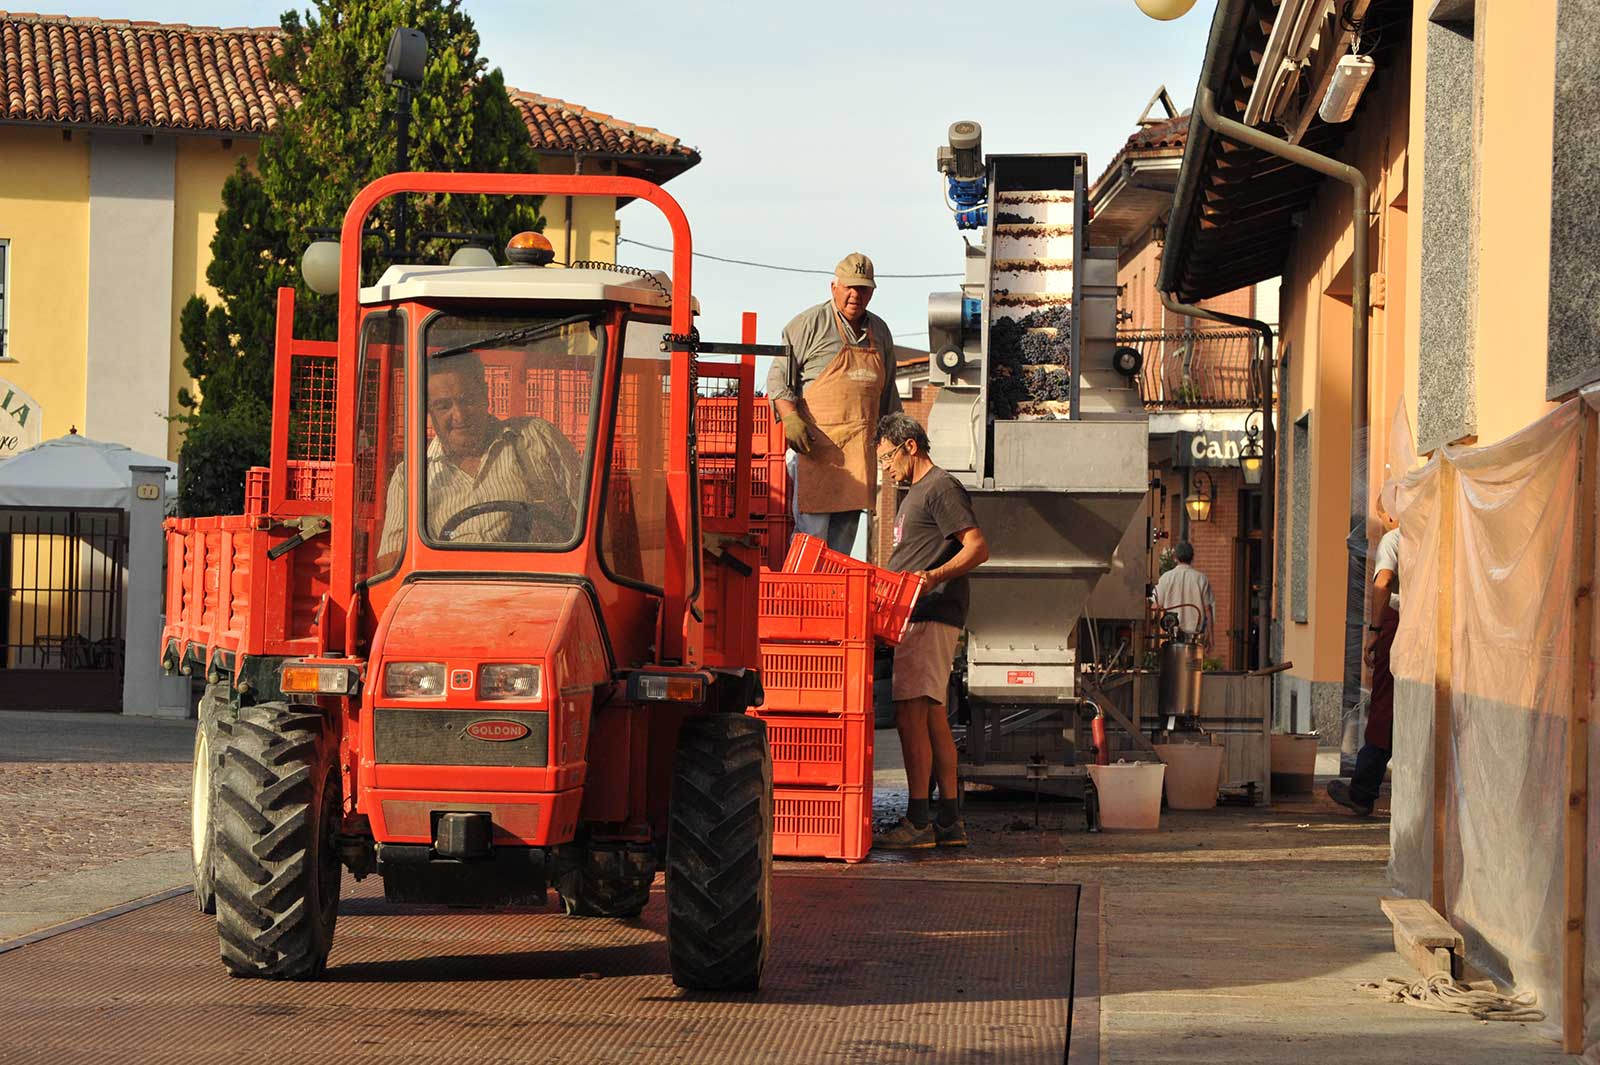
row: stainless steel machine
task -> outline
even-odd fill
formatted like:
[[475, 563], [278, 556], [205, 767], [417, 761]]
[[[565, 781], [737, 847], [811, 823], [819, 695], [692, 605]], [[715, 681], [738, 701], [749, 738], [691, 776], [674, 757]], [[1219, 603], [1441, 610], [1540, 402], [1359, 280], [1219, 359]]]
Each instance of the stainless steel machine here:
[[[973, 575], [964, 655], [953, 685], [961, 706], [963, 779], [1070, 793], [1082, 790], [1094, 706], [1079, 667], [1077, 625], [1095, 588], [1112, 570], [1113, 556], [1142, 510], [1148, 483], [1148, 425], [1131, 373], [1116, 364], [1117, 250], [1095, 247], [1086, 216], [1087, 159], [1083, 154], [982, 155], [980, 126], [958, 121], [937, 156], [957, 226], [964, 235], [966, 274], [960, 291], [929, 296], [931, 380], [942, 386], [928, 418], [933, 460], [967, 486], [992, 556]], [[1144, 538], [1133, 537], [1142, 558]]]

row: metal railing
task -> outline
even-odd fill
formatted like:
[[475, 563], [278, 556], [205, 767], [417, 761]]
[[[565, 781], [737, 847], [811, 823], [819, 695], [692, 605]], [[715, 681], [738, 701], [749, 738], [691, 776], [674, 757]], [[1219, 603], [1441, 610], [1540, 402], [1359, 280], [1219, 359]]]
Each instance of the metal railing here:
[[1147, 410], [1236, 408], [1248, 409], [1259, 405], [1259, 385], [1252, 368], [1258, 353], [1259, 338], [1253, 330], [1211, 330], [1131, 331], [1117, 334], [1117, 346], [1137, 348], [1143, 360], [1138, 382], [1143, 404]]

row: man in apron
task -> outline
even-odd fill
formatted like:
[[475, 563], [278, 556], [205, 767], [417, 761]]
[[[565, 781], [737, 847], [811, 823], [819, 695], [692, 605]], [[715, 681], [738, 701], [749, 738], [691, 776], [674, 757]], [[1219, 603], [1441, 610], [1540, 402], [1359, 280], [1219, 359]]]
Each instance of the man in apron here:
[[873, 263], [864, 254], [852, 252], [837, 265], [830, 300], [800, 313], [785, 328], [783, 338], [792, 354], [773, 360], [766, 387], [787, 440], [792, 510], [796, 531], [824, 539], [830, 548], [866, 560], [868, 544], [868, 511], [874, 506], [877, 486], [873, 427], [882, 415], [900, 410], [901, 402], [895, 385], [892, 336], [884, 320], [866, 311], [875, 287]]

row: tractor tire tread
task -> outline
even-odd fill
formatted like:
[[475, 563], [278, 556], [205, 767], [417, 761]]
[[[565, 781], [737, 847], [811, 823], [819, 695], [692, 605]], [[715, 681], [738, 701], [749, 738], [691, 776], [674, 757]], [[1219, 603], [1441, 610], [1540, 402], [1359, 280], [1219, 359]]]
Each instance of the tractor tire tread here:
[[317, 834], [326, 815], [326, 796], [319, 794], [318, 781], [336, 787], [332, 741], [321, 716], [277, 702], [243, 708], [228, 741], [220, 773], [215, 854], [218, 932], [223, 962], [233, 975], [291, 979], [315, 978], [324, 969], [334, 920], [324, 920], [315, 903]]
[[743, 715], [717, 714], [685, 720], [680, 737], [669, 816], [667, 867], [668, 951], [674, 983], [687, 989], [710, 991], [752, 991], [758, 989], [770, 937], [772, 775], [764, 722]]

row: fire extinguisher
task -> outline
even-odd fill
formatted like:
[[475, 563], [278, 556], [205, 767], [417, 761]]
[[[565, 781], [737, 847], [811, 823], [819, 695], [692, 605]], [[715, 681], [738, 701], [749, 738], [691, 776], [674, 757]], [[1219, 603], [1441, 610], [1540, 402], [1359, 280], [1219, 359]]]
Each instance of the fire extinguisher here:
[[1091, 729], [1092, 742], [1095, 749], [1095, 763], [1099, 765], [1109, 765], [1109, 753], [1104, 711], [1097, 711], [1092, 720]]

